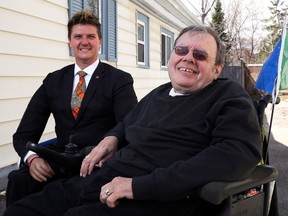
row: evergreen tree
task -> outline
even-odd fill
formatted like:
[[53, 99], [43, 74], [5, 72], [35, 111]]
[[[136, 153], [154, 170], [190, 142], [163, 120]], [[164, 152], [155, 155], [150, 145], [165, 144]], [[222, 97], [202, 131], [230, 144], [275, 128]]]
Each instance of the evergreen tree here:
[[[226, 53], [229, 53], [231, 46], [228, 35], [227, 34], [225, 30], [226, 24], [225, 19], [225, 15], [222, 9], [222, 4], [220, 0], [217, 0], [214, 8], [214, 12], [212, 14], [212, 20], [210, 24], [210, 25], [218, 34], [221, 40], [225, 43], [226, 49]], [[226, 57], [226, 59], [226, 64], [228, 61]]]
[[264, 38], [262, 42], [262, 47], [260, 51], [259, 55], [263, 60], [267, 59], [270, 54], [273, 50], [274, 47], [278, 41], [281, 36], [282, 32], [283, 25], [284, 19], [288, 14], [287, 9], [288, 11], [288, 5], [284, 5], [284, 0], [270, 0], [271, 6], [269, 6], [269, 10], [271, 11], [271, 16], [269, 19], [263, 20], [268, 23], [265, 28], [268, 32], [268, 36]]
[[270, 22], [268, 21], [272, 22], [264, 28], [270, 32], [269, 36], [271, 39], [272, 44], [275, 45], [281, 36], [284, 18], [285, 18], [285, 15], [287, 15], [287, 11], [288, 7], [284, 8], [283, 7], [284, 1], [278, 0], [271, 0], [272, 7], [271, 5], [269, 8], [271, 12], [271, 17], [266, 21]]

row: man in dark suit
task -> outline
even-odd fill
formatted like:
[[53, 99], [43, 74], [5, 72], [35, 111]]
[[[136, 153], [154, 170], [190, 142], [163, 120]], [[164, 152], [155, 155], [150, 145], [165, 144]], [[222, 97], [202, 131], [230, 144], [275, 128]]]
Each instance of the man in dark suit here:
[[[101, 31], [101, 26], [97, 17], [86, 11], [81, 11], [73, 16], [68, 25], [68, 37], [70, 46], [74, 54], [76, 63], [63, 68], [47, 75], [39, 89], [36, 92], [29, 103], [18, 128], [16, 132], [13, 136], [13, 141], [14, 147], [21, 159], [21, 163], [24, 164], [19, 170], [12, 171], [9, 175], [9, 180], [6, 193], [8, 206], [15, 201], [29, 194], [34, 193], [40, 190], [49, 182], [63, 176], [63, 172], [58, 172], [53, 165], [40, 157], [34, 152], [28, 151], [26, 145], [28, 141], [38, 143], [44, 130], [51, 112], [55, 120], [55, 130], [57, 137], [57, 142], [53, 145], [53, 149], [63, 153], [65, 145], [71, 142], [77, 144], [79, 149], [89, 146], [97, 145], [98, 141], [124, 117], [137, 102], [137, 99], [133, 87], [133, 80], [130, 74], [115, 68], [107, 64], [100, 62], [98, 56], [102, 40]], [[71, 99], [75, 88], [80, 80], [77, 71], [83, 71], [87, 74], [84, 78], [85, 90], [77, 117], [72, 114], [71, 107]]]

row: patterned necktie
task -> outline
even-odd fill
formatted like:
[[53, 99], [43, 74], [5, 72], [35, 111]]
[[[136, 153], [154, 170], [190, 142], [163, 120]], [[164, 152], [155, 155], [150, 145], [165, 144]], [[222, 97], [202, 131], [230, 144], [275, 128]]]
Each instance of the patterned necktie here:
[[72, 114], [76, 120], [76, 118], [80, 109], [80, 106], [86, 89], [86, 85], [84, 77], [88, 74], [83, 71], [80, 71], [76, 73], [79, 75], [79, 81], [76, 87], [72, 96], [71, 103]]

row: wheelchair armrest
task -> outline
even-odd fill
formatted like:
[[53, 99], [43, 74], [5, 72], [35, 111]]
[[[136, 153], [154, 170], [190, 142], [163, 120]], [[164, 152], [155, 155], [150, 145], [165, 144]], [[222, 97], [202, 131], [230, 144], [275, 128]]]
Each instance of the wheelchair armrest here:
[[57, 142], [57, 138], [55, 137], [56, 138], [52, 138], [39, 143], [38, 144], [43, 146], [47, 146], [53, 144], [55, 144]]
[[257, 166], [247, 179], [237, 181], [233, 182], [210, 182], [204, 185], [198, 189], [197, 193], [198, 197], [202, 199], [215, 205], [219, 205], [227, 198], [233, 195], [250, 189], [276, 180], [278, 175], [278, 171], [273, 166], [265, 165]]
[[[42, 158], [49, 162], [60, 165], [65, 168], [71, 169], [80, 168], [84, 156], [73, 149], [72, 152], [69, 148], [69, 145], [72, 145], [68, 143], [68, 150], [66, 144], [66, 148], [65, 152], [61, 153], [57, 152], [46, 147], [42, 145], [35, 144], [31, 142], [28, 142], [26, 146], [28, 149], [36, 153]], [[74, 147], [73, 145], [72, 148]]]

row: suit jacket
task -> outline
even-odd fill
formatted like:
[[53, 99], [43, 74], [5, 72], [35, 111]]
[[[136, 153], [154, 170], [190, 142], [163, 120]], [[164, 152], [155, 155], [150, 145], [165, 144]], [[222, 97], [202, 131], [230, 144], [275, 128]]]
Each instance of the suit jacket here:
[[79, 149], [87, 146], [96, 145], [100, 139], [104, 136], [106, 132], [113, 128], [118, 122], [122, 121], [125, 116], [137, 102], [136, 96], [133, 86], [133, 79], [130, 74], [115, 68], [100, 61], [98, 66], [94, 72], [85, 93], [77, 119], [73, 117], [70, 104], [73, 90], [74, 70], [74, 63], [47, 75], [42, 84], [32, 97], [23, 116], [16, 132], [13, 136], [13, 144], [16, 151], [22, 159], [27, 153], [26, 144], [29, 140], [34, 143], [38, 143], [47, 123], [49, 117], [52, 112], [55, 122], [55, 130], [57, 137], [57, 141], [56, 146], [59, 150], [64, 149], [65, 145], [70, 141], [78, 145]]

